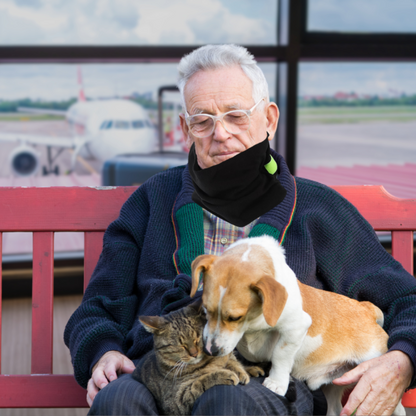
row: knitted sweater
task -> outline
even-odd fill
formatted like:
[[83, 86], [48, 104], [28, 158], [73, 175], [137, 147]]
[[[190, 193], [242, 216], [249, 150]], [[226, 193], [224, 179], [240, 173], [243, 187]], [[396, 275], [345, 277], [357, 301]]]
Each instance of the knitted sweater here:
[[[122, 207], [119, 218], [108, 227], [104, 237], [103, 250], [79, 308], [74, 312], [65, 329], [64, 340], [70, 350], [76, 379], [81, 386], [86, 387], [93, 366], [104, 353], [110, 350], [117, 350], [135, 361], [152, 348], [152, 335], [146, 331], [137, 319], [139, 315], [158, 315], [186, 304], [189, 297], [191, 262], [197, 255], [204, 254], [203, 209], [192, 201], [193, 185], [186, 165], [165, 171], [152, 177], [135, 191]], [[272, 151], [279, 168], [279, 179], [287, 191], [287, 195], [281, 203], [261, 217], [250, 233], [251, 237], [267, 234], [277, 239], [285, 248], [288, 265], [293, 269], [300, 281], [314, 287], [342, 294], [360, 301], [367, 300], [376, 304], [385, 314], [384, 328], [389, 334], [389, 348], [404, 351], [414, 360], [416, 356], [416, 280], [401, 267], [381, 246], [372, 228], [351, 204], [333, 190], [321, 184], [291, 175], [283, 158]]]

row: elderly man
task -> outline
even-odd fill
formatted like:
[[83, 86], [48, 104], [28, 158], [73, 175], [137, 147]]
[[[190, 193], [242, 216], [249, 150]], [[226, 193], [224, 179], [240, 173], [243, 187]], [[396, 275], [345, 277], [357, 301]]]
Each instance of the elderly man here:
[[[152, 338], [137, 320], [137, 315], [159, 315], [189, 303], [189, 279], [191, 262], [199, 254], [220, 254], [228, 245], [241, 238], [266, 234], [272, 236], [285, 246], [288, 264], [303, 283], [377, 304], [385, 313], [385, 328], [390, 336], [388, 353], [360, 365], [336, 381], [340, 384], [357, 383], [341, 414], [349, 415], [358, 408], [357, 414], [391, 414], [406, 388], [415, 386], [414, 371], [416, 352], [416, 285], [413, 278], [382, 248], [371, 228], [352, 206], [334, 191], [320, 184], [291, 176], [282, 157], [268, 147], [277, 127], [279, 112], [275, 103], [269, 101], [266, 79], [253, 58], [244, 48], [232, 45], [207, 45], [184, 57], [179, 64], [179, 87], [183, 98], [185, 113], [181, 118], [181, 125], [190, 150], [188, 165], [166, 171], [151, 178], [136, 191], [124, 205], [118, 218], [105, 233], [103, 251], [81, 305], [72, 316], [65, 331], [65, 341], [71, 351], [77, 381], [88, 389], [87, 400], [91, 407], [90, 414], [158, 414], [150, 392], [130, 376], [136, 363], [152, 347]], [[252, 379], [248, 385], [212, 387], [195, 402], [193, 414], [323, 414], [326, 408], [314, 406], [319, 402], [302, 382], [295, 381], [296, 401], [276, 395], [262, 385], [260, 379]]]

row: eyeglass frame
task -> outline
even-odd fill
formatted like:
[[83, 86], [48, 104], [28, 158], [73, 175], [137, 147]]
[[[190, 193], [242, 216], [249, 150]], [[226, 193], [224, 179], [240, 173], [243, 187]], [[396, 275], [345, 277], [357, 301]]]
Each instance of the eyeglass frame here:
[[228, 131], [223, 122], [223, 118], [228, 114], [236, 111], [240, 111], [245, 113], [249, 119], [249, 125], [248, 129], [243, 132], [250, 130], [251, 124], [251, 116], [255, 108], [265, 99], [264, 97], [256, 103], [251, 109], [247, 110], [238, 110], [240, 109], [231, 110], [218, 116], [203, 113], [191, 115], [190, 116], [186, 109], [185, 114], [185, 119], [187, 124], [190, 130], [190, 125], [189, 121], [191, 117], [200, 116], [205, 116], [210, 117], [214, 121], [212, 129], [210, 133], [205, 136], [200, 137], [191, 132], [196, 137], [201, 138], [205, 138], [209, 136], [214, 132], [217, 122], [220, 121], [224, 129], [230, 134], [237, 134]]

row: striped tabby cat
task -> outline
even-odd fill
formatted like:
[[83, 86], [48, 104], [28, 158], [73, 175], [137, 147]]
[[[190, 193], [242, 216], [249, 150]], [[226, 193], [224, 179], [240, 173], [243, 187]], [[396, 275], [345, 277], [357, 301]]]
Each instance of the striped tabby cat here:
[[[250, 378], [243, 366], [232, 354], [222, 357], [207, 356], [203, 351], [202, 332], [205, 322], [204, 314], [201, 309], [201, 302], [196, 302], [191, 305], [162, 317], [154, 316], [140, 316], [139, 319], [148, 331], [153, 333], [154, 339], [154, 348], [140, 362], [133, 374], [133, 378], [145, 385], [151, 392], [161, 413], [167, 415], [190, 415], [196, 399], [201, 396], [204, 391], [216, 385], [224, 384], [229, 385], [245, 384], [249, 382]], [[264, 373], [259, 367], [251, 367], [246, 370], [256, 376]]]

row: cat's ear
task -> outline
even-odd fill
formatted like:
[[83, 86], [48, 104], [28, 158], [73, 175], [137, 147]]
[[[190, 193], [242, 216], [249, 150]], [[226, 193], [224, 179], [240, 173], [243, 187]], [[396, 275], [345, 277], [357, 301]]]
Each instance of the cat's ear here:
[[202, 297], [199, 298], [199, 299], [189, 305], [188, 306], [188, 307], [193, 309], [196, 313], [200, 313], [202, 310]]
[[192, 270], [192, 288], [190, 294], [191, 299], [194, 296], [198, 289], [200, 280], [200, 275], [202, 271], [203, 276], [218, 256], [212, 255], [200, 255], [193, 261], [191, 266]]
[[162, 317], [158, 316], [139, 316], [139, 321], [143, 324], [145, 329], [149, 332], [154, 333], [158, 333], [162, 331], [167, 321]]

